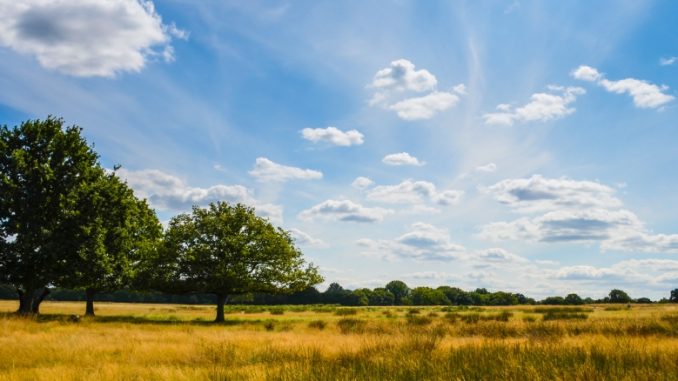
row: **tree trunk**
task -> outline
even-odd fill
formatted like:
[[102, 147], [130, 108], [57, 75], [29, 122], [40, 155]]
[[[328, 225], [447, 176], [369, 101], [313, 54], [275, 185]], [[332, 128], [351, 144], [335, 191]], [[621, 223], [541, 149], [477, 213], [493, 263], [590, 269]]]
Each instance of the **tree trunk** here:
[[225, 321], [224, 314], [224, 305], [228, 296], [221, 294], [217, 294], [217, 313], [216, 317], [215, 322], [220, 323]]
[[28, 295], [32, 295], [33, 292], [25, 292], [22, 290], [17, 288], [16, 291], [19, 297], [19, 307], [17, 311], [18, 314], [22, 315], [26, 315], [30, 314], [30, 308], [26, 307], [31, 305], [31, 300], [26, 296]]
[[32, 313], [37, 315], [39, 312], [40, 305], [44, 300], [47, 295], [49, 295], [50, 291], [48, 287], [44, 287], [44, 288], [40, 296], [33, 299], [32, 309]]
[[92, 289], [88, 288], [87, 290], [86, 288], [86, 309], [85, 316], [95, 316], [94, 309], [94, 297], [96, 293], [96, 291]]

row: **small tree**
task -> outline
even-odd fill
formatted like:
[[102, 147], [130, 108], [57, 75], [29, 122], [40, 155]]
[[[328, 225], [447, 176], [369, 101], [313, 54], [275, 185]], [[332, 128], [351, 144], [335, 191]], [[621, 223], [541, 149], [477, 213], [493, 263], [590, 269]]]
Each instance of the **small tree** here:
[[609, 302], [612, 303], [629, 303], [633, 300], [632, 299], [627, 293], [621, 290], [617, 289], [614, 289], [610, 291], [609, 296]]
[[565, 304], [572, 305], [580, 305], [584, 303], [584, 302], [580, 296], [574, 293], [571, 293], [566, 296], [564, 300]]
[[288, 293], [302, 290], [323, 280], [314, 266], [305, 263], [301, 253], [295, 246], [289, 233], [272, 225], [268, 220], [256, 216], [254, 209], [240, 204], [235, 205], [220, 202], [210, 204], [208, 208], [194, 207], [192, 214], [182, 214], [172, 219], [166, 232], [164, 246], [153, 267], [146, 270], [154, 273], [155, 283], [160, 285], [163, 290], [171, 292], [194, 292], [215, 294], [217, 302], [216, 322], [224, 322], [224, 306], [229, 296], [255, 292], [278, 293]]
[[670, 295], [669, 302], [674, 303], [678, 303], [678, 288], [671, 290]]
[[392, 293], [394, 297], [394, 303], [397, 305], [401, 305], [404, 299], [409, 295], [410, 291], [409, 287], [403, 282], [399, 280], [395, 280], [388, 283], [385, 287], [388, 291]]

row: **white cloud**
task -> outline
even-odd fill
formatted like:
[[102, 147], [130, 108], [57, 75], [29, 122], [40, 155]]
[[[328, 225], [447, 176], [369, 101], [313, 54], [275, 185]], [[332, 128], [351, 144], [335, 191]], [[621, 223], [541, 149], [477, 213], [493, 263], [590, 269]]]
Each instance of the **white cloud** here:
[[459, 100], [458, 96], [452, 93], [435, 91], [427, 95], [420, 97], [415, 97], [406, 99], [389, 106], [390, 109], [394, 110], [401, 119], [408, 120], [430, 119], [438, 113], [454, 106]]
[[8, 47], [20, 53], [34, 56], [43, 67], [71, 75], [86, 77], [99, 76], [110, 77], [120, 72], [139, 72], [151, 57], [160, 56], [169, 61], [173, 59], [172, 37], [185, 38], [187, 34], [173, 25], [165, 25], [155, 10], [152, 1], [126, 0], [111, 0], [107, 1], [85, 0], [58, 1], [53, 0], [27, 0], [23, 1], [3, 1], [0, 5], [0, 45]]
[[596, 69], [586, 65], [582, 65], [570, 73], [574, 78], [591, 82], [595, 82], [609, 92], [620, 94], [626, 93], [632, 97], [635, 106], [641, 108], [658, 108], [673, 100], [674, 96], [663, 93], [669, 88], [664, 85], [659, 86], [646, 81], [633, 78], [627, 78], [620, 80], [609, 80]]
[[384, 240], [362, 239], [357, 241], [358, 245], [364, 248], [363, 254], [386, 259], [412, 259], [426, 261], [448, 261], [463, 258], [466, 249], [462, 246], [451, 242], [448, 231], [426, 223], [418, 222], [412, 225], [410, 231], [392, 240]]
[[[401, 119], [412, 121], [413, 120], [430, 119], [440, 112], [447, 110], [458, 103], [460, 95], [466, 95], [466, 86], [462, 84], [455, 85], [450, 92], [436, 90], [437, 80], [435, 76], [425, 69], [416, 70], [415, 65], [406, 59], [401, 59], [391, 62], [390, 66], [380, 70], [375, 74], [372, 83], [367, 86], [376, 90], [369, 103], [372, 107], [378, 105], [396, 112]], [[416, 93], [428, 92], [428, 94], [416, 97], [406, 97], [407, 92]]]
[[461, 83], [461, 84], [456, 85], [453, 87], [453, 91], [461, 95], [465, 95], [467, 94], [467, 90], [465, 84]]
[[523, 212], [545, 211], [566, 208], [584, 208], [595, 207], [612, 208], [621, 206], [622, 202], [614, 196], [615, 189], [597, 182], [572, 180], [567, 178], [545, 178], [539, 175], [534, 175], [530, 178], [518, 179], [508, 179], [501, 181], [486, 189], [491, 194], [502, 203]]
[[504, 249], [500, 248], [489, 248], [491, 249], [480, 250], [475, 256], [475, 258], [488, 262], [493, 263], [526, 263], [529, 261], [524, 258], [514, 254]]
[[367, 194], [367, 198], [371, 200], [389, 203], [420, 203], [427, 200], [440, 205], [450, 205], [458, 203], [463, 195], [463, 191], [455, 190], [447, 190], [439, 192], [434, 184], [426, 181], [414, 181], [408, 179], [396, 185], [388, 186], [376, 186]]
[[475, 170], [476, 172], [480, 172], [491, 173], [496, 171], [497, 167], [495, 163], [488, 163], [488, 164], [476, 167]]
[[579, 87], [571, 87], [549, 86], [550, 93], [536, 93], [531, 96], [531, 101], [523, 106], [512, 110], [511, 106], [507, 104], [501, 104], [497, 106], [499, 112], [483, 114], [484, 123], [491, 125], [512, 125], [517, 121], [523, 122], [538, 121], [546, 121], [559, 119], [575, 112], [576, 109], [568, 106], [575, 101], [578, 95], [584, 94], [585, 90]]
[[295, 228], [291, 228], [289, 231], [297, 244], [304, 246], [319, 248], [324, 248], [329, 247], [323, 240], [316, 238], [305, 232], [299, 229]]
[[375, 75], [370, 86], [377, 89], [382, 89], [400, 91], [412, 91], [421, 92], [433, 89], [437, 84], [437, 80], [435, 76], [425, 69], [416, 70], [414, 64], [406, 59], [399, 59], [391, 62], [390, 66], [379, 70]]
[[673, 57], [664, 58], [660, 58], [659, 63], [662, 66], [668, 66], [673, 65], [677, 60], [678, 62], [678, 57], [673, 56]]
[[253, 196], [251, 191], [242, 185], [215, 185], [207, 188], [191, 187], [178, 177], [158, 170], [149, 170], [131, 171], [121, 168], [116, 172], [118, 176], [126, 181], [139, 197], [148, 199], [150, 205], [154, 208], [165, 211], [186, 211], [195, 205], [204, 206], [212, 202], [223, 201], [231, 203], [242, 203], [255, 207], [257, 214], [268, 218], [276, 224], [282, 223], [282, 215], [283, 211], [281, 206], [259, 202]]
[[566, 178], [548, 179], [535, 175], [528, 179], [510, 179], [502, 181], [486, 189], [490, 193], [499, 201], [522, 213], [539, 213], [537, 217], [524, 217], [512, 221], [496, 222], [483, 226], [480, 231], [480, 237], [491, 240], [519, 240], [537, 242], [595, 242], [600, 244], [601, 250], [609, 250], [666, 253], [678, 253], [678, 234], [655, 234], [647, 230], [643, 222], [632, 212], [621, 208], [623, 202], [614, 196], [615, 189], [596, 182], [571, 180]]
[[415, 157], [406, 152], [402, 152], [400, 153], [390, 154], [385, 156], [382, 160], [382, 162], [388, 165], [397, 166], [406, 165], [417, 166], [421, 166], [425, 165], [425, 162], [420, 161]]
[[354, 188], [363, 190], [364, 189], [368, 188], [374, 184], [374, 181], [366, 177], [359, 176], [351, 184]]
[[334, 200], [330, 199], [303, 211], [299, 215], [300, 218], [306, 220], [313, 220], [319, 217], [350, 222], [365, 222], [370, 223], [382, 221], [386, 215], [392, 213], [392, 210], [381, 208], [372, 208], [366, 207], [348, 200]]
[[261, 181], [268, 181], [283, 182], [291, 180], [305, 180], [322, 179], [323, 173], [315, 170], [298, 168], [279, 164], [263, 157], [256, 158], [255, 168], [248, 173]]
[[616, 81], [611, 81], [604, 79], [599, 82], [606, 90], [619, 94], [627, 93], [632, 97], [635, 106], [641, 108], [657, 108], [673, 100], [674, 97], [663, 92], [669, 88], [665, 85], [659, 86], [649, 83], [645, 81], [632, 78], [629, 78]]
[[315, 143], [320, 142], [326, 142], [338, 146], [343, 146], [360, 145], [364, 143], [364, 135], [355, 129], [347, 131], [343, 131], [333, 127], [329, 127], [325, 128], [305, 128], [301, 131], [303, 138]]
[[602, 78], [602, 74], [596, 69], [592, 67], [585, 65], [580, 65], [577, 69], [573, 70], [571, 74], [573, 78], [586, 81], [593, 82], [598, 80]]

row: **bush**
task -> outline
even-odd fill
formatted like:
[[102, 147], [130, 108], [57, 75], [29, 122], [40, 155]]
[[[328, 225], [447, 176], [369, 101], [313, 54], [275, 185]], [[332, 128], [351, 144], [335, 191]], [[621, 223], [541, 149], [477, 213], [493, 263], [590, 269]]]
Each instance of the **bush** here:
[[342, 308], [336, 310], [335, 315], [342, 316], [356, 315], [358, 312], [358, 310], [353, 308]]
[[308, 328], [314, 328], [319, 330], [323, 330], [326, 326], [327, 324], [325, 321], [321, 320], [316, 320], [309, 322], [308, 326], [310, 327]]
[[269, 309], [270, 313], [270, 314], [275, 315], [283, 315], [285, 311], [284, 308], [280, 307], [273, 307]]
[[431, 324], [433, 320], [432, 318], [425, 316], [408, 316], [407, 320], [409, 324], [422, 326]]
[[363, 320], [351, 318], [345, 318], [338, 320], [337, 325], [340, 330], [342, 334], [357, 333], [361, 333], [365, 331], [366, 322]]

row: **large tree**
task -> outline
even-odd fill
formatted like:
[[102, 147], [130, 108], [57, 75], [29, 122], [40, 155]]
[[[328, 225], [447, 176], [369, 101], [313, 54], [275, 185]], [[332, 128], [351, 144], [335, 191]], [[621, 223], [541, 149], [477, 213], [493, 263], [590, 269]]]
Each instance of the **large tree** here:
[[88, 186], [82, 187], [79, 193], [78, 228], [76, 235], [76, 254], [60, 272], [59, 286], [67, 288], [84, 290], [86, 295], [86, 308], [85, 315], [94, 316], [94, 298], [97, 293], [116, 290], [131, 284], [138, 264], [158, 246], [161, 238], [162, 228], [153, 210], [149, 208], [145, 200], [138, 200], [131, 189], [112, 172], [104, 175]]
[[0, 281], [12, 285], [16, 290], [20, 301], [19, 314], [39, 313], [40, 303], [49, 292], [48, 287], [57, 280], [61, 264], [69, 262], [70, 256], [74, 255], [77, 242], [73, 236], [79, 229], [77, 216], [79, 192], [102, 175], [102, 171], [97, 161], [97, 155], [81, 135], [81, 129], [75, 126], [64, 128], [62, 119], [49, 117], [45, 120], [26, 121], [14, 128], [0, 127]]
[[274, 227], [268, 220], [257, 216], [253, 208], [240, 204], [235, 205], [220, 202], [211, 204], [206, 208], [194, 207], [192, 214], [181, 214], [171, 220], [165, 235], [164, 246], [154, 264], [146, 270], [152, 273], [156, 285], [160, 285], [164, 291], [209, 293], [216, 296], [217, 304], [216, 322], [224, 322], [224, 306], [229, 296], [258, 292], [275, 293], [286, 293], [300, 291], [323, 280], [315, 267], [305, 262], [289, 233], [282, 229]]

